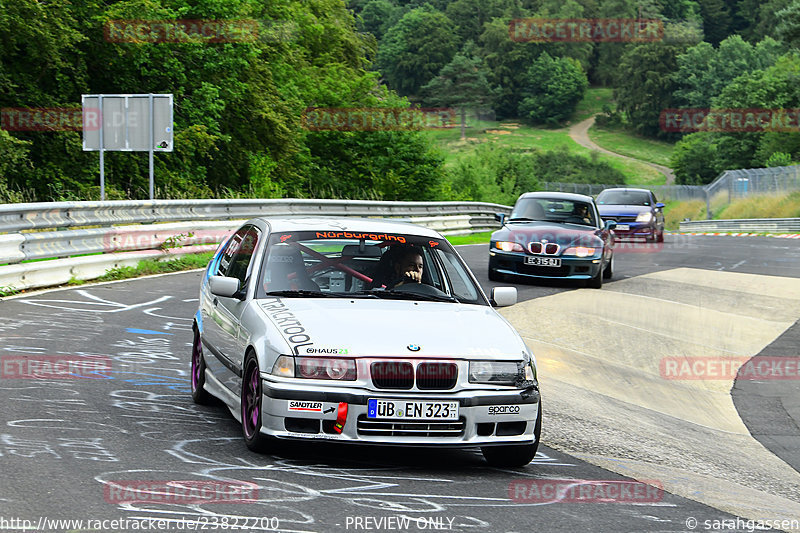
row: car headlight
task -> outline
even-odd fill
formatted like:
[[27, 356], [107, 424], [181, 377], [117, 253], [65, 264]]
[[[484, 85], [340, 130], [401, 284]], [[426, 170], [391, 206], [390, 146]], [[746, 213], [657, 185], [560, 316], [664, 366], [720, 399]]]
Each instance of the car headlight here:
[[309, 379], [337, 380], [342, 381], [353, 381], [357, 379], [356, 361], [352, 359], [305, 357], [294, 357], [283, 355], [278, 358], [273, 366], [272, 375], [287, 377], [293, 377]]
[[586, 257], [594, 256], [598, 249], [589, 247], [570, 247], [564, 251], [562, 255], [567, 256]]
[[636, 220], [638, 222], [649, 222], [653, 220], [653, 216], [651, 212], [647, 211], [638, 214]]
[[474, 383], [512, 386], [524, 378], [524, 371], [521, 363], [512, 361], [469, 361], [469, 382]]
[[495, 243], [495, 247], [500, 250], [505, 251], [524, 252], [524, 249], [521, 244], [513, 242], [502, 241], [498, 241]]

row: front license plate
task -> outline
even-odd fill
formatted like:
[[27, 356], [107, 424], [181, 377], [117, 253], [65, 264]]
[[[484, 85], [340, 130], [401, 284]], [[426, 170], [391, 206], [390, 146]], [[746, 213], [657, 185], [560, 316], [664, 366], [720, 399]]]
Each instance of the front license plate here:
[[458, 420], [458, 402], [452, 401], [413, 401], [378, 399], [369, 399], [367, 417], [371, 419], [399, 419], [426, 420]]
[[549, 267], [561, 267], [561, 258], [541, 257], [534, 257], [526, 256], [525, 259], [525, 264], [528, 265], [544, 266]]
[[627, 224], [617, 224], [615, 228], [616, 230], [625, 231], [629, 230], [630, 228], [631, 227]]

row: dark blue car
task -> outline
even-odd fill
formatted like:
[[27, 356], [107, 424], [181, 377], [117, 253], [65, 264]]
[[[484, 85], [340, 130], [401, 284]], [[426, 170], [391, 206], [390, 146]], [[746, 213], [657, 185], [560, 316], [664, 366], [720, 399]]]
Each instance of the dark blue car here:
[[612, 278], [614, 266], [614, 240], [612, 230], [615, 224], [601, 219], [594, 200], [589, 196], [556, 192], [537, 192], [521, 194], [509, 216], [495, 215], [504, 226], [492, 234], [490, 243], [488, 276], [490, 280], [499, 281], [508, 276], [531, 279], [555, 278], [562, 279], [584, 280], [589, 287], [602, 288], [603, 279]]
[[663, 242], [664, 236], [664, 226], [663, 203], [658, 202], [653, 192], [647, 189], [629, 188], [610, 188], [602, 191], [597, 197], [596, 202], [601, 216], [605, 221], [616, 221], [614, 233], [617, 238], [643, 238], [648, 241]]

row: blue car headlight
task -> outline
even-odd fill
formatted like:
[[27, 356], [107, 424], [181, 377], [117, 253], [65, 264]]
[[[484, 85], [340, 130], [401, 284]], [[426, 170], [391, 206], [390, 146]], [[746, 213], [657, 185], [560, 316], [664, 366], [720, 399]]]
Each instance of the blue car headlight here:
[[650, 223], [653, 219], [653, 215], [650, 211], [646, 211], [638, 214], [636, 220], [638, 222]]

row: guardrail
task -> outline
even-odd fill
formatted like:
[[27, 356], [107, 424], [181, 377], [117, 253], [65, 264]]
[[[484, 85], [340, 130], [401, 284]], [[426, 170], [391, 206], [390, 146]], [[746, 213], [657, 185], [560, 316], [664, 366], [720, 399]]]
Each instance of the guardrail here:
[[770, 232], [783, 233], [800, 232], [800, 218], [785, 218], [781, 219], [729, 219], [694, 221], [684, 221], [679, 223], [680, 231], [684, 231], [693, 232], [697, 231], [732, 232]]
[[[0, 231], [10, 232], [0, 235], [0, 266], [0, 289], [29, 289], [62, 284], [73, 278], [83, 280], [95, 278], [112, 268], [135, 265], [141, 259], [211, 250], [246, 219], [258, 216], [352, 216], [397, 218], [425, 226], [445, 234], [461, 234], [491, 230], [500, 226], [494, 219], [495, 212], [510, 213], [511, 207], [497, 204], [474, 202], [385, 202], [334, 200], [157, 200], [151, 201], [75, 202], [0, 205]], [[104, 227], [81, 229], [60, 229], [72, 227], [98, 225]], [[30, 263], [23, 261], [49, 259]]]

